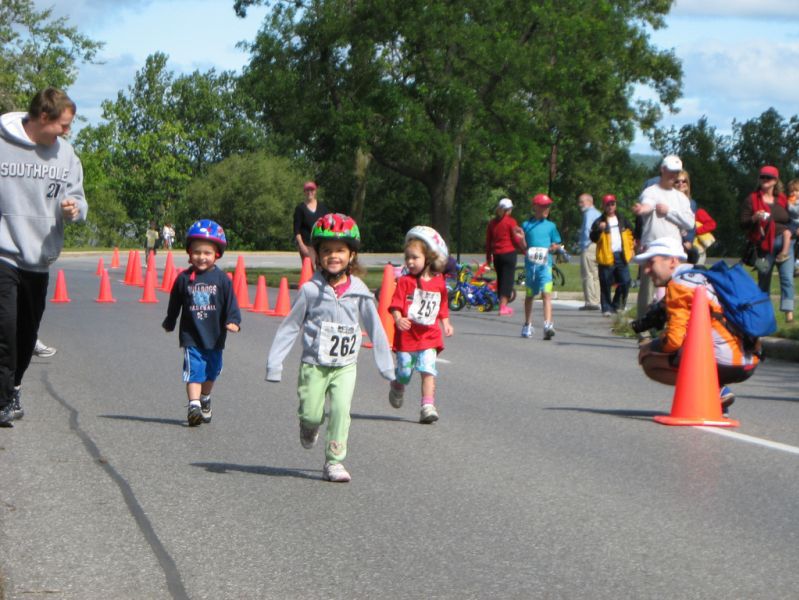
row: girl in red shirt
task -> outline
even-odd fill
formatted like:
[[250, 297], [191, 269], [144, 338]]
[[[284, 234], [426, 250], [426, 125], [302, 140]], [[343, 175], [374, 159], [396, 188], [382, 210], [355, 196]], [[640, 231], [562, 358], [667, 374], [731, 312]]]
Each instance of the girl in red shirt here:
[[439, 417], [435, 404], [436, 356], [443, 348], [442, 330], [448, 338], [453, 332], [448, 315], [448, 294], [442, 273], [448, 257], [448, 249], [442, 237], [432, 228], [425, 226], [417, 226], [409, 230], [405, 239], [405, 265], [407, 273], [399, 278], [389, 309], [396, 326], [393, 349], [396, 353], [396, 381], [392, 382], [389, 393], [389, 401], [393, 407], [400, 408], [403, 402], [405, 386], [410, 382], [413, 371], [420, 372], [422, 393], [420, 423], [434, 423]]

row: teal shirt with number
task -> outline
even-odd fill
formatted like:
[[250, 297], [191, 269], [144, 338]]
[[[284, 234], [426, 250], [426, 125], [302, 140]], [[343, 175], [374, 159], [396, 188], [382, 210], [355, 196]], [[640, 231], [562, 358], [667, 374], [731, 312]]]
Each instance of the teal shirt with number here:
[[[523, 222], [521, 226], [524, 232], [528, 249], [533, 248], [548, 248], [553, 244], [561, 244], [561, 237], [555, 224], [546, 218], [538, 220], [533, 218]], [[547, 253], [547, 265], [551, 267], [552, 263], [551, 253]], [[526, 254], [525, 261], [528, 264], [532, 264], [529, 260]]]

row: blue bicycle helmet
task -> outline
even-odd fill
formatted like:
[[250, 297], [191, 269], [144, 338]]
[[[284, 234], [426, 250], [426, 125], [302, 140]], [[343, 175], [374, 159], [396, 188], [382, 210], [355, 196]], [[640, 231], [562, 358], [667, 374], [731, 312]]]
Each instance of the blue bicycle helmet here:
[[213, 242], [217, 246], [218, 252], [218, 258], [222, 256], [225, 250], [227, 244], [225, 234], [223, 229], [219, 224], [212, 220], [208, 219], [202, 219], [191, 225], [187, 232], [186, 237], [187, 252], [189, 251], [190, 245], [192, 240], [201, 240]]

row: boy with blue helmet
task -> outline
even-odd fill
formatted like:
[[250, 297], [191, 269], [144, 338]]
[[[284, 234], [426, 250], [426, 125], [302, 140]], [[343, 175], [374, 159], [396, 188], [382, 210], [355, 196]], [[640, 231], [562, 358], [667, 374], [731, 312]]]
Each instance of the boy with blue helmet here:
[[215, 263], [223, 254], [227, 244], [223, 227], [211, 220], [206, 219], [195, 222], [189, 229], [186, 237], [190, 268], [179, 274], [171, 291], [167, 314], [162, 326], [168, 332], [173, 331], [180, 313], [179, 342], [184, 351], [184, 376], [189, 404], [187, 416], [189, 427], [211, 422], [211, 393], [214, 383], [222, 369], [222, 357], [227, 331], [238, 332], [240, 328], [241, 316], [231, 281]]

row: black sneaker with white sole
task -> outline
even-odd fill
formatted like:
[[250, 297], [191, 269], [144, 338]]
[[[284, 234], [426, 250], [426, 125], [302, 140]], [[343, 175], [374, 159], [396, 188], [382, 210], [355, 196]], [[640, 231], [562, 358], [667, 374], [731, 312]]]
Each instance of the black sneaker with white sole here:
[[190, 403], [188, 406], [187, 418], [189, 427], [193, 427], [202, 424], [203, 420], [203, 416], [201, 407], [199, 403]]
[[9, 404], [4, 407], [0, 408], [0, 427], [13, 427], [14, 418], [12, 404]]
[[202, 418], [203, 422], [207, 424], [211, 422], [212, 418], [211, 400], [209, 396], [209, 398], [203, 399], [201, 398], [200, 402], [201, 406]]
[[11, 403], [13, 414], [14, 420], [21, 420], [24, 416], [24, 411], [21, 406], [21, 388], [14, 388], [12, 404]]

